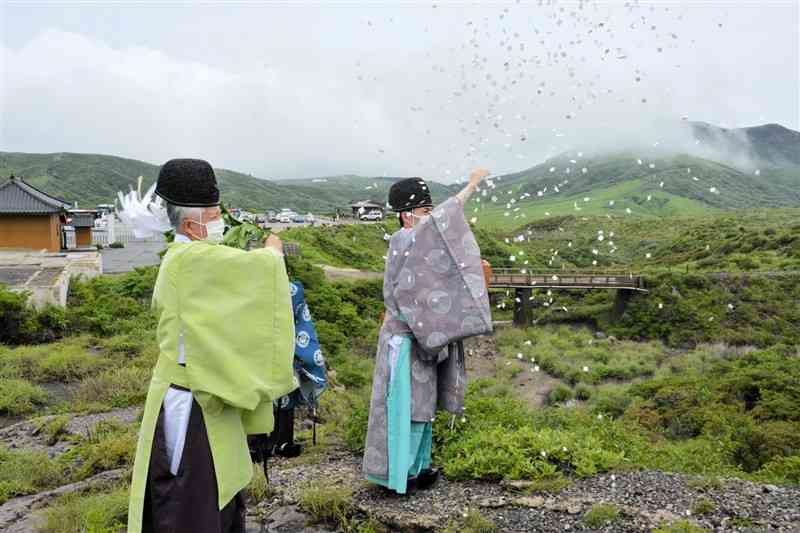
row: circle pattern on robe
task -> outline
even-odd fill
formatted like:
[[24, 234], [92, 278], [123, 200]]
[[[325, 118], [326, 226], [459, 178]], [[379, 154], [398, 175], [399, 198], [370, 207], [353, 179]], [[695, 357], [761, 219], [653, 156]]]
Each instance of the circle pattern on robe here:
[[325, 360], [321, 350], [316, 350], [314, 354], [314, 361], [316, 365], [320, 367], [324, 366], [325, 362]]
[[398, 289], [404, 290], [408, 290], [412, 289], [415, 285], [416, 280], [414, 272], [407, 268], [402, 268], [399, 274], [398, 285]]
[[427, 305], [434, 313], [443, 315], [448, 313], [452, 306], [452, 300], [449, 294], [441, 290], [434, 290], [427, 296]]
[[290, 292], [291, 296], [295, 296], [296, 295], [298, 291], [298, 287], [293, 283], [290, 282], [289, 285]]
[[297, 334], [296, 341], [297, 345], [301, 348], [305, 348], [309, 345], [310, 337], [308, 333], [304, 331], [302, 331]]
[[442, 231], [447, 230], [450, 222], [448, 213], [443, 209], [436, 209], [431, 213], [435, 220], [436, 226]]
[[448, 252], [445, 250], [437, 248], [430, 251], [426, 259], [426, 260], [434, 272], [442, 274], [451, 270], [453, 263]]
[[482, 330], [484, 326], [484, 322], [482, 318], [474, 315], [469, 315], [463, 319], [461, 325], [462, 331], [468, 333]]
[[426, 344], [429, 348], [433, 348], [444, 345], [447, 341], [447, 337], [444, 333], [436, 331], [430, 334], [426, 340]]
[[475, 274], [466, 274], [464, 278], [471, 295], [475, 298], [480, 298], [484, 295], [485, 291], [485, 281], [483, 277], [479, 275]]
[[286, 395], [280, 398], [280, 408], [282, 409], [286, 409], [289, 405], [291, 401], [290, 395]]
[[400, 307], [400, 312], [405, 320], [407, 324], [414, 324], [415, 322], [416, 313], [414, 309], [407, 307]]
[[418, 360], [414, 360], [412, 364], [412, 374], [415, 381], [422, 383], [426, 383], [430, 380], [430, 376], [425, 367], [424, 363]]
[[462, 245], [465, 251], [466, 255], [476, 257], [480, 256], [480, 250], [477, 241], [471, 233], [464, 234], [462, 241]]
[[304, 321], [308, 322], [311, 320], [311, 316], [310, 311], [307, 305], [304, 305], [302, 313], [302, 317]]

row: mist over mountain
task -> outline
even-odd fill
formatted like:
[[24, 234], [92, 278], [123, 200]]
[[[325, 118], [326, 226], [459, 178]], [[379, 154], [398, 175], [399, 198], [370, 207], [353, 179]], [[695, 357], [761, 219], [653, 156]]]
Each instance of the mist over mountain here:
[[[658, 143], [633, 142], [625, 131], [591, 147], [566, 151], [528, 169], [494, 178], [495, 189], [485, 199], [484, 204], [498, 211], [530, 204], [537, 209], [554, 201], [561, 210], [590, 208], [584, 200], [587, 195], [606, 198], [605, 212], [634, 204], [636, 213], [664, 216], [702, 208], [729, 209], [752, 207], [791, 207], [800, 205], [800, 133], [776, 124], [736, 129], [727, 129], [700, 122], [684, 122], [664, 127]], [[144, 186], [149, 186], [158, 174], [159, 166], [137, 160], [105, 155], [71, 153], [39, 154], [0, 152], [0, 177], [16, 174], [40, 189], [85, 207], [114, 201], [116, 193], [136, 186], [138, 176], [144, 176]], [[401, 177], [372, 177], [345, 175], [304, 179], [267, 180], [231, 170], [216, 169], [224, 201], [229, 205], [259, 210], [288, 207], [304, 212], [332, 212], [362, 200], [385, 203], [390, 186]], [[440, 202], [461, 188], [459, 184], [443, 185], [434, 177], [424, 176], [429, 183], [434, 201]]]

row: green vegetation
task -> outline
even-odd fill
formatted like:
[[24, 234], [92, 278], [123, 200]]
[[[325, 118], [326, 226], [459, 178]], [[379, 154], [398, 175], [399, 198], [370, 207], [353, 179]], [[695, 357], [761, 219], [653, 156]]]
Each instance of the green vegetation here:
[[670, 524], [661, 524], [658, 528], [654, 529], [652, 533], [707, 533], [707, 529], [696, 525], [686, 520], [681, 520]]
[[715, 511], [717, 507], [715, 503], [711, 500], [707, 498], [700, 498], [693, 503], [691, 509], [691, 513], [696, 516], [707, 514], [709, 514]]
[[[485, 257], [496, 265], [510, 265], [511, 254], [529, 261], [528, 268], [590, 268], [596, 259], [601, 267], [644, 271], [648, 293], [632, 296], [623, 315], [612, 317], [614, 295], [611, 291], [534, 293], [536, 327], [498, 329], [495, 335], [499, 354], [495, 379], [470, 379], [463, 419], [439, 414], [434, 423], [434, 461], [450, 479], [523, 479], [532, 482], [528, 492], [559, 492], [574, 479], [620, 469], [652, 469], [705, 476], [691, 485], [699, 490], [715, 489], [728, 476], [779, 484], [800, 484], [799, 356], [800, 288], [795, 274], [781, 271], [800, 269], [800, 210], [790, 208], [674, 218], [667, 224], [654, 218], [556, 217], [538, 220], [512, 233], [480, 227], [475, 231]], [[74, 448], [57, 458], [20, 450], [0, 450], [0, 501], [84, 479], [106, 469], [130, 469], [138, 425], [100, 424], [85, 438], [65, 434], [70, 412], [97, 412], [142, 404], [158, 349], [155, 340], [156, 321], [149, 308], [157, 268], [147, 268], [124, 275], [74, 281], [67, 310], [32, 310], [19, 295], [0, 288], [0, 416], [57, 415], [39, 422], [38, 431], [47, 442], [67, 441]], [[380, 271], [387, 246], [383, 236], [397, 228], [394, 219], [383, 224], [289, 230], [281, 236], [300, 244], [302, 257], [287, 257], [290, 276], [303, 282], [330, 371], [331, 388], [321, 399], [317, 447], [308, 447], [299, 461], [311, 461], [340, 443], [357, 453], [363, 450], [374, 355], [382, 303], [381, 281], [329, 282], [315, 263]], [[96, 492], [61, 499], [45, 513], [47, 531], [112, 531], [124, 523], [127, 487], [114, 485], [108, 494]], [[381, 527], [354, 512], [347, 490], [310, 487], [301, 496], [302, 507], [316, 519], [349, 531], [382, 531]], [[546, 406], [530, 409], [508, 382], [537, 368], [561, 383], [553, 387]], [[450, 527], [471, 531], [493, 531], [495, 526], [475, 512]], [[593, 255], [598, 227], [614, 234], [617, 253]], [[273, 497], [259, 467], [249, 490], [254, 502]], [[613, 511], [599, 507], [588, 512], [586, 526], [599, 528], [613, 518]], [[659, 529], [661, 532], [702, 531], [686, 521]], [[703, 497], [692, 507], [695, 514], [714, 511]], [[512, 305], [514, 294], [496, 293], [494, 303]]]
[[[77, 201], [84, 207], [90, 207], [102, 203], [113, 203], [118, 191], [126, 191], [137, 186], [138, 177], [143, 175], [143, 191], [152, 184], [158, 174], [160, 162], [156, 165], [136, 160], [104, 155], [71, 153], [37, 154], [0, 152], [0, 175], [4, 178], [11, 174], [24, 178], [30, 184], [51, 195], [62, 198], [71, 203]], [[332, 212], [337, 205], [318, 195], [310, 196], [302, 191], [248, 175], [224, 169], [215, 169], [222, 197], [227, 205], [262, 210], [266, 208], [291, 207], [305, 212], [310, 210]]]
[[329, 227], [301, 228], [289, 229], [281, 233], [281, 238], [299, 244], [303, 258], [312, 263], [382, 272], [385, 262], [384, 258], [388, 245], [384, 238], [385, 234], [398, 230], [397, 222], [393, 220], [378, 224], [365, 224], [345, 225]]
[[51, 446], [58, 442], [67, 432], [67, 427], [71, 418], [69, 415], [58, 415], [41, 420], [35, 432], [46, 436], [47, 445]]
[[586, 512], [583, 518], [583, 522], [589, 527], [595, 529], [600, 528], [619, 519], [620, 515], [620, 510], [616, 505], [599, 503], [592, 506], [590, 510]]
[[[538, 365], [542, 370], [571, 384], [596, 384], [609, 380], [626, 380], [653, 375], [656, 369], [668, 356], [668, 352], [660, 342], [647, 342], [618, 341], [614, 339], [595, 339], [588, 329], [561, 325], [557, 327], [516, 329], [503, 329], [496, 334], [498, 350], [505, 358], [521, 360], [530, 366]], [[571, 390], [560, 388], [553, 391], [555, 402], [562, 402], [571, 398], [576, 394]], [[580, 390], [583, 396], [591, 395], [591, 389], [585, 387]]]
[[63, 469], [55, 462], [49, 459], [46, 453], [17, 450], [10, 450], [0, 447], [0, 505], [13, 497], [34, 493], [40, 490], [54, 487], [63, 482]]
[[453, 520], [448, 524], [447, 528], [443, 530], [446, 533], [495, 533], [498, 529], [495, 523], [490, 519], [483, 516], [478, 510], [469, 510], [464, 517], [463, 524]]
[[[480, 209], [476, 215], [483, 226], [496, 228], [517, 226], [535, 218], [553, 217], [570, 215], [585, 216], [625, 215], [628, 208], [634, 217], [645, 217], [699, 214], [715, 209], [737, 209], [757, 207], [795, 207], [800, 205], [800, 196], [797, 190], [799, 174], [796, 167], [787, 167], [777, 179], [770, 175], [750, 175], [731, 167], [701, 158], [684, 155], [666, 155], [655, 153], [648, 154], [621, 153], [584, 157], [569, 153], [561, 155], [533, 168], [495, 180], [496, 188], [490, 189], [487, 196], [481, 198]], [[542, 198], [536, 194], [543, 190]]]
[[324, 486], [309, 484], [302, 492], [299, 500], [301, 508], [310, 515], [313, 522], [318, 523], [326, 523], [337, 525], [348, 522], [348, 518], [354, 513], [351, 502], [352, 490], [341, 486]]
[[41, 529], [43, 533], [80, 533], [84, 532], [101, 533], [116, 533], [124, 528], [127, 520], [128, 498], [128, 487], [111, 485], [103, 490], [97, 490], [88, 494], [70, 494], [60, 497], [43, 512], [44, 523]]
[[30, 413], [47, 403], [48, 395], [46, 391], [40, 387], [32, 384], [23, 379], [0, 379], [0, 413], [14, 416], [26, 414]]

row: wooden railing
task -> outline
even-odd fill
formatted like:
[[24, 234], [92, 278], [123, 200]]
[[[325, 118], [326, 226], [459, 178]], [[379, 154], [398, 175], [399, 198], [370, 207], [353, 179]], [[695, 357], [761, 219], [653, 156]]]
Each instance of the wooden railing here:
[[645, 291], [643, 278], [639, 275], [628, 272], [600, 271], [576, 271], [526, 272], [518, 268], [495, 268], [492, 273], [490, 280], [490, 288], [527, 288], [586, 289], [621, 289]]

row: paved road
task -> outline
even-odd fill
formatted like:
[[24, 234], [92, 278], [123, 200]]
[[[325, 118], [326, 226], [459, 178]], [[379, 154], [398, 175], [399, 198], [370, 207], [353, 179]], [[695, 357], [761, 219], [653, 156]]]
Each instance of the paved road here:
[[166, 243], [162, 242], [135, 242], [129, 242], [124, 248], [118, 249], [106, 248], [101, 251], [104, 273], [122, 273], [132, 271], [134, 268], [155, 265], [159, 265], [160, 261], [158, 254], [166, 247]]

